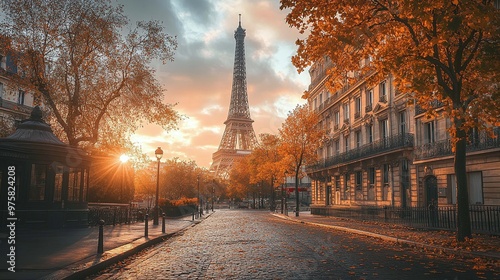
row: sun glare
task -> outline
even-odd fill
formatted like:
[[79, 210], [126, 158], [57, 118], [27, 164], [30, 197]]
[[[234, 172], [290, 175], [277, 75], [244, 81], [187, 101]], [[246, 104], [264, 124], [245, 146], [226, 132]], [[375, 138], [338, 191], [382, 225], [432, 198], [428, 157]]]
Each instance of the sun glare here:
[[125, 154], [122, 154], [119, 159], [121, 159], [119, 160], [123, 163], [125, 163], [129, 160], [129, 156]]

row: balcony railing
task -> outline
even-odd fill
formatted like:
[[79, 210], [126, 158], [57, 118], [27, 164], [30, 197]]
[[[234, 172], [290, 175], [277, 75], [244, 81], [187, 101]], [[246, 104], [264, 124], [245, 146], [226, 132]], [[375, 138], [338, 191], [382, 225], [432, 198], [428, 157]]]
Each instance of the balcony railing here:
[[[415, 148], [414, 153], [416, 160], [421, 160], [441, 157], [445, 156], [449, 156], [453, 154], [451, 142], [450, 138], [445, 140], [439, 141], [432, 143], [425, 144], [421, 146]], [[483, 150], [500, 147], [500, 128], [495, 128], [494, 133], [495, 137], [491, 137], [483, 133], [478, 138], [467, 145], [466, 150], [467, 152], [471, 152]]]
[[372, 104], [370, 104], [365, 107], [365, 112], [367, 113], [371, 111], [372, 111]]
[[313, 171], [319, 169], [327, 168], [335, 165], [347, 163], [351, 161], [387, 152], [409, 147], [413, 147], [414, 143], [414, 134], [405, 133], [396, 135], [379, 140], [348, 151], [322, 160], [315, 164], [307, 167], [307, 171]]
[[[444, 105], [443, 102], [442, 102], [438, 100], [432, 100], [430, 104], [433, 109], [436, 109], [442, 107]], [[423, 113], [427, 111], [421, 107], [422, 106], [416, 105], [415, 108], [415, 115], [418, 115]]]

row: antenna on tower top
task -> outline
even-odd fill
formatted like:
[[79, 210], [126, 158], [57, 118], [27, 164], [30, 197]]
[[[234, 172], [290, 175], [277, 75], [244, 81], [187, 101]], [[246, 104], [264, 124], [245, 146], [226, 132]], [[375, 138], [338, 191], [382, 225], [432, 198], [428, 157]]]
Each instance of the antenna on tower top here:
[[241, 14], [239, 14], [239, 26], [241, 26]]

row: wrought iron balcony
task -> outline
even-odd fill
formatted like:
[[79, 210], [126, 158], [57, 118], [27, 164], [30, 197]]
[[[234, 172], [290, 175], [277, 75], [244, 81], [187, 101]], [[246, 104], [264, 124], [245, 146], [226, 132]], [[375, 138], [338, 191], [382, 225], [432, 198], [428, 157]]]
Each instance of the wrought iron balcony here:
[[[445, 140], [439, 141], [422, 145], [415, 148], [414, 152], [415, 160], [420, 160], [429, 159], [453, 155], [451, 142], [449, 138]], [[500, 128], [495, 128], [494, 133], [497, 137], [491, 137], [483, 133], [476, 139], [467, 145], [466, 150], [467, 152], [471, 152], [483, 150], [500, 147]]]
[[[442, 107], [444, 105], [443, 102], [442, 102], [438, 100], [432, 100], [430, 104], [433, 109], [436, 109]], [[422, 106], [416, 105], [415, 108], [415, 115], [418, 115], [423, 113], [427, 111], [421, 107]]]
[[336, 165], [342, 164], [346, 164], [351, 161], [357, 160], [371, 156], [384, 153], [406, 148], [410, 148], [414, 146], [414, 134], [404, 133], [406, 134], [400, 134], [385, 138], [362, 146], [337, 155], [320, 160], [317, 164], [311, 165], [307, 167], [307, 171], [312, 171], [316, 170], [330, 167]]

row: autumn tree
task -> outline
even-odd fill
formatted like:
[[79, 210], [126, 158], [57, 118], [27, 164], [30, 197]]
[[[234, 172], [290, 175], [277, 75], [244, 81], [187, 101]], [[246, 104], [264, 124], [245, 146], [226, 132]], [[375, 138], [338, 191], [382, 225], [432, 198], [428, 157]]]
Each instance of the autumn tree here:
[[251, 167], [248, 157], [242, 157], [235, 160], [231, 169], [229, 173], [229, 177], [228, 182], [229, 185], [227, 190], [229, 198], [240, 199], [244, 199], [251, 190], [250, 187]]
[[153, 168], [144, 168], [136, 171], [134, 179], [135, 195], [136, 198], [144, 200], [147, 202], [147, 208], [154, 208], [155, 199], [154, 198], [156, 194], [156, 174]]
[[269, 134], [259, 134], [260, 141], [258, 145], [249, 156], [250, 164], [255, 167], [256, 172], [251, 180], [251, 183], [265, 182], [268, 184], [261, 184], [262, 188], [266, 185], [270, 186], [270, 190], [263, 189], [264, 193], [270, 193], [271, 197], [271, 210], [275, 210], [275, 195], [274, 188], [280, 185], [280, 181], [279, 178], [282, 178], [284, 172], [284, 168], [282, 164], [282, 156], [279, 152], [280, 143], [280, 139], [277, 135]]
[[192, 198], [197, 197], [197, 182], [199, 174], [202, 172], [193, 160], [181, 160], [177, 158], [167, 160], [162, 166], [160, 173], [160, 188], [162, 195], [162, 197], [173, 200], [177, 200], [185, 197]]
[[36, 103], [43, 103], [49, 114], [54, 131], [71, 145], [92, 146], [103, 138], [116, 139], [128, 136], [132, 132], [144, 121], [156, 123], [167, 129], [174, 128], [180, 117], [170, 104], [163, 104], [163, 89], [155, 77], [153, 68], [149, 65], [152, 60], [165, 62], [172, 60], [177, 44], [175, 37], [167, 35], [158, 21], [138, 22], [135, 27], [130, 26], [121, 6], [109, 0], [100, 1], [42, 0], [27, 0], [17, 1], [7, 0], [0, 2], [5, 17], [0, 30], [3, 35], [11, 39], [9, 50], [15, 60], [20, 76], [11, 78], [13, 82], [20, 84], [34, 92]]
[[325, 136], [325, 131], [318, 126], [319, 117], [315, 112], [311, 110], [307, 104], [302, 105], [298, 105], [288, 116], [279, 131], [279, 136], [281, 141], [281, 145], [278, 151], [282, 154], [285, 165], [289, 167], [287, 170], [293, 171], [295, 179], [296, 212], [296, 216], [299, 216], [299, 193], [298, 189], [299, 175], [301, 174], [303, 166], [308, 164], [312, 164], [316, 162], [318, 157], [317, 150]]
[[[296, 28], [302, 33], [308, 32], [307, 38], [297, 40], [298, 50], [292, 61], [299, 71], [326, 56], [335, 64], [328, 72], [332, 90], [339, 88], [346, 79], [346, 73], [350, 71], [365, 73], [376, 70], [375, 80], [391, 74], [395, 77], [397, 90], [406, 93], [423, 108], [431, 112], [433, 103], [441, 102], [446, 115], [453, 123], [450, 129], [455, 157], [454, 167], [457, 180], [457, 193], [458, 221], [457, 240], [461, 241], [471, 236], [466, 173], [466, 156], [467, 134], [472, 128], [487, 129], [499, 124], [500, 109], [499, 79], [500, 29], [500, 13], [494, 6], [494, 0], [444, 1], [388, 1], [384, 0], [362, 1], [327, 1], [281, 0], [281, 9], [291, 9], [286, 19], [287, 23]], [[360, 62], [363, 58], [372, 62], [361, 69]]]

